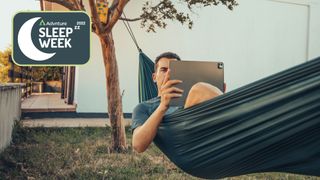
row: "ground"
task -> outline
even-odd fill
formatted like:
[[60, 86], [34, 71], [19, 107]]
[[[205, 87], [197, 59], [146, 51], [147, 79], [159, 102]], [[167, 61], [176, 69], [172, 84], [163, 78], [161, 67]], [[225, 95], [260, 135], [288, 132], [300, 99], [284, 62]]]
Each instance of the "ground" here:
[[[110, 127], [98, 128], [89, 127], [83, 128], [23, 128], [17, 125], [14, 130], [12, 145], [6, 148], [4, 152], [0, 154], [0, 179], [180, 179], [198, 179], [185, 173], [168, 160], [154, 144], [144, 153], [140, 154], [132, 152], [130, 146], [127, 153], [120, 154], [110, 153], [108, 146], [110, 143]], [[230, 178], [225, 178], [230, 180], [247, 179], [320, 179], [315, 177], [280, 173], [262, 173]], [[128, 128], [127, 133], [128, 144], [131, 145], [131, 134]]]

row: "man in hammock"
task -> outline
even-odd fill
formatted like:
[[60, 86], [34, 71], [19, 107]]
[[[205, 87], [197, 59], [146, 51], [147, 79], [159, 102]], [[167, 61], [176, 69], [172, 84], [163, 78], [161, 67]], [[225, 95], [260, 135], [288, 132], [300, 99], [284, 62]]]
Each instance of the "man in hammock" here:
[[[157, 130], [165, 114], [166, 115], [172, 113], [178, 109], [184, 107], [169, 106], [169, 103], [172, 98], [182, 97], [183, 90], [173, 86], [183, 81], [175, 79], [170, 80], [170, 72], [169, 65], [170, 61], [181, 61], [180, 57], [176, 54], [171, 52], [167, 52], [158, 56], [155, 61], [155, 70], [153, 74], [153, 79], [157, 86], [158, 92], [158, 96], [154, 98], [147, 101], [141, 103], [136, 106], [133, 112], [132, 123], [131, 127], [133, 132], [132, 145], [134, 150], [140, 153], [146, 150], [153, 140], [157, 132]], [[184, 108], [187, 108], [191, 106], [195, 105], [213, 98], [222, 94], [222, 92], [216, 87], [210, 84], [202, 82], [199, 82], [192, 86], [189, 92], [185, 103]]]

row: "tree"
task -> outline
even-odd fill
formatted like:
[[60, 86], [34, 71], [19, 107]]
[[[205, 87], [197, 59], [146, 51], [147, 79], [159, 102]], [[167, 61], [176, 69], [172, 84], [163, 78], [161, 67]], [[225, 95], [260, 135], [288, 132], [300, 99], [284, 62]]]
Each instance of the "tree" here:
[[61, 72], [63, 67], [55, 66], [51, 67], [45, 66], [44, 67], [40, 66], [41, 67], [32, 67], [32, 77], [33, 81], [37, 82], [42, 81], [57, 81], [61, 80]]
[[[105, 21], [101, 22], [96, 7], [97, 3], [93, 0], [89, 0], [92, 22], [92, 30], [99, 38], [101, 43], [105, 72], [107, 88], [108, 112], [111, 124], [112, 134], [112, 146], [111, 150], [118, 152], [124, 151], [127, 147], [126, 142], [124, 125], [122, 122], [122, 103], [119, 84], [118, 68], [116, 59], [114, 42], [112, 32], [113, 27], [119, 20], [130, 21], [141, 21], [141, 26], [147, 29], [148, 32], [155, 32], [155, 28], [166, 28], [168, 20], [175, 20], [181, 23], [182, 25], [187, 24], [188, 28], [192, 29], [193, 22], [189, 14], [195, 8], [210, 6], [215, 6], [221, 4], [232, 10], [237, 4], [236, 0], [179, 0], [178, 3], [183, 4], [188, 8], [189, 12], [178, 11], [176, 4], [171, 0], [161, 0], [154, 4], [154, 1], [150, 0], [144, 3], [142, 8], [142, 12], [139, 17], [130, 19], [121, 17], [123, 11], [129, 0], [110, 0], [111, 4], [107, 12], [108, 16]], [[59, 4], [71, 10], [75, 10], [86, 11], [82, 1], [82, 0], [45, 0]], [[101, 2], [105, 0], [97, 0]]]
[[8, 74], [8, 72], [10, 68], [9, 59], [10, 54], [11, 56], [11, 50], [12, 49], [8, 48], [2, 52], [0, 52], [0, 83], [6, 83], [10, 81]]

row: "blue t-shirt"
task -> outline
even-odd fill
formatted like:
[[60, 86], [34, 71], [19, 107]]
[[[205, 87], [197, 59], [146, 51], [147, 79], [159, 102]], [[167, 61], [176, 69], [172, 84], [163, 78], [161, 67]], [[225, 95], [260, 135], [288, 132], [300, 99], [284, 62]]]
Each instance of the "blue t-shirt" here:
[[[138, 127], [139, 126], [143, 125], [143, 124], [152, 114], [157, 108], [160, 104], [160, 96], [159, 96], [143, 102], [139, 104], [134, 108], [132, 116], [132, 120], [131, 129], [133, 133], [134, 129]], [[177, 106], [170, 106], [166, 112], [165, 115], [166, 115], [170, 114], [179, 109], [183, 107]]]

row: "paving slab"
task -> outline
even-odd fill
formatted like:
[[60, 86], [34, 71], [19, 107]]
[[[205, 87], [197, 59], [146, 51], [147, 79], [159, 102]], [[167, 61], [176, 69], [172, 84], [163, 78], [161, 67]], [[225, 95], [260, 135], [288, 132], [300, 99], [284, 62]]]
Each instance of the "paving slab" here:
[[22, 112], [75, 112], [76, 110], [76, 105], [70, 105], [65, 103], [64, 101], [65, 100], [60, 98], [62, 94], [58, 93], [34, 93], [28, 98], [21, 102], [21, 108]]

